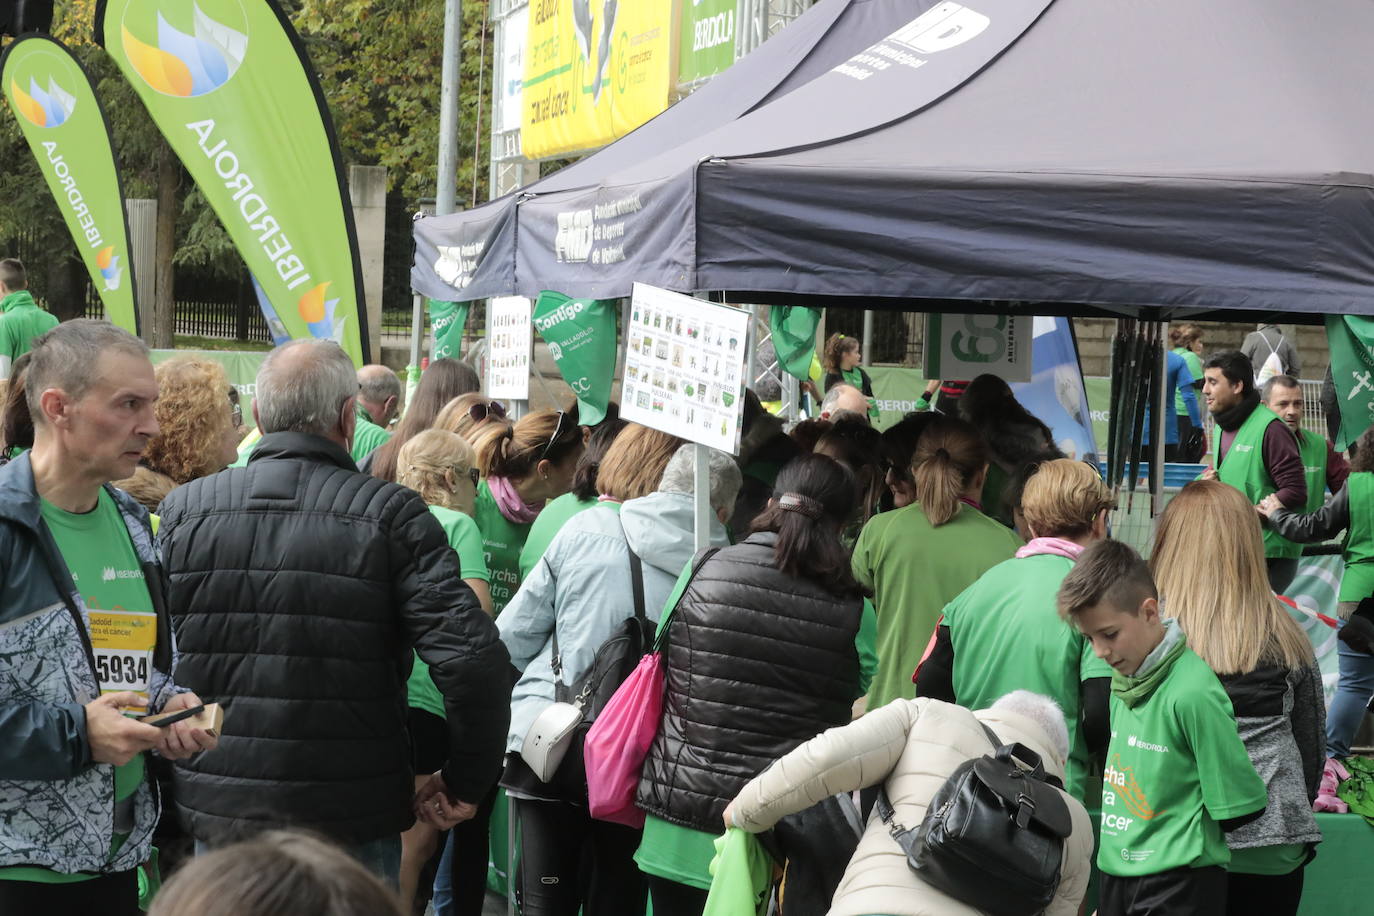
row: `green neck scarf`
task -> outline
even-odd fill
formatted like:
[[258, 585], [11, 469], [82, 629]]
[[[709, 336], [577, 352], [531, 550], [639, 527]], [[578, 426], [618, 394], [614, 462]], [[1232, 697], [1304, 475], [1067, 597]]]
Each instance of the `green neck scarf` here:
[[1134, 675], [1128, 676], [1114, 671], [1112, 678], [1112, 694], [1123, 701], [1128, 708], [1132, 708], [1148, 699], [1159, 685], [1166, 678], [1174, 663], [1186, 647], [1186, 637], [1174, 618], [1163, 618], [1165, 634], [1159, 645], [1148, 655]]

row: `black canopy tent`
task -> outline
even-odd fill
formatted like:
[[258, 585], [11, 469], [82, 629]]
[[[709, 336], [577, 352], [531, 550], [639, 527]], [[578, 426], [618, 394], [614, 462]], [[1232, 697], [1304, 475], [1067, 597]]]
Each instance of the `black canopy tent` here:
[[[842, 68], [788, 70], [760, 97], [760, 55], [797, 28], [796, 44], [778, 46], [794, 65], [817, 47], [833, 48], [846, 19], [836, 2], [822, 4], [693, 97], [605, 151], [509, 199], [496, 216], [477, 211], [446, 241], [439, 219], [418, 222], [415, 287], [435, 299], [538, 292], [545, 288], [600, 298], [627, 295], [634, 280], [684, 291], [724, 291], [731, 300], [927, 311], [992, 309], [1041, 313], [1240, 318], [1256, 312], [1298, 321], [1374, 312], [1374, 62], [1365, 44], [1374, 30], [1374, 5], [1362, 0], [1329, 0], [1299, 8], [1274, 0], [1052, 0], [975, 0], [965, 4], [903, 3], [908, 18], [966, 8], [991, 23], [962, 45], [928, 52], [899, 35], [876, 41]], [[460, 291], [434, 271], [439, 247], [501, 220], [516, 249], [513, 268], [503, 263]], [[663, 133], [676, 141], [655, 156], [644, 155], [670, 114], [697, 100], [726, 100], [751, 89], [759, 103], [711, 128], [699, 111], [680, 123], [705, 133]], [[488, 244], [470, 274], [477, 277], [498, 249]], [[901, 56], [924, 58], [920, 64], [890, 65]]]
[[420, 220], [415, 224], [416, 260], [413, 272], [414, 289], [432, 297], [447, 300], [470, 299], [509, 294], [514, 291], [516, 210], [520, 202], [533, 196], [591, 187], [678, 146], [684, 139], [702, 136], [807, 83], [910, 20], [931, 3], [927, 0], [821, 0], [799, 19], [722, 75], [616, 142], [525, 187], [469, 211]]

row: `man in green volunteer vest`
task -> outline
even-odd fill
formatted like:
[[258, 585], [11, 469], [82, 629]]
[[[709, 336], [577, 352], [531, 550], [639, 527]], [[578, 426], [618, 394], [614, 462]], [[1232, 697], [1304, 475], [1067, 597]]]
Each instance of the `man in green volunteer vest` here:
[[[1297, 439], [1308, 491], [1305, 505], [1296, 511], [1311, 513], [1321, 508], [1327, 492], [1338, 493], [1350, 473], [1350, 463], [1337, 451], [1329, 440], [1303, 429], [1301, 425], [1305, 414], [1305, 405], [1300, 382], [1292, 376], [1278, 375], [1267, 381], [1260, 391], [1264, 404], [1280, 418]], [[1292, 558], [1301, 556], [1300, 545], [1293, 544]]]
[[57, 325], [58, 319], [37, 305], [27, 288], [26, 272], [20, 260], [10, 258], [0, 260], [0, 380], [8, 378], [13, 361], [30, 350], [34, 339]]
[[[1213, 440], [1212, 465], [1203, 475], [1207, 479], [1218, 479], [1242, 491], [1255, 505], [1272, 493], [1287, 508], [1304, 512], [1308, 499], [1308, 484], [1297, 438], [1285, 423], [1260, 401], [1250, 361], [1237, 350], [1213, 354], [1204, 364], [1203, 397], [1219, 429]], [[1295, 577], [1301, 549], [1266, 526], [1264, 533], [1265, 552], [1271, 587], [1281, 594]]]

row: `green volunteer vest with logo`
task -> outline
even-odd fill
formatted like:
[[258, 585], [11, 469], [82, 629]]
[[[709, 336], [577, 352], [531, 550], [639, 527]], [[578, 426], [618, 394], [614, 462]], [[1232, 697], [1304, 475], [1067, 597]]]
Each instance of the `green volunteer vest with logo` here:
[[1374, 594], [1374, 472], [1354, 472], [1349, 475], [1346, 484], [1349, 506], [1350, 518], [1345, 539], [1343, 556], [1345, 567], [1338, 596], [1340, 602], [1357, 602]]
[[[1223, 462], [1220, 457], [1221, 437], [1220, 429], [1215, 437], [1214, 456], [1218, 479], [1244, 493], [1251, 502], [1257, 504], [1265, 497], [1276, 492], [1277, 488], [1263, 463], [1262, 448], [1265, 433], [1270, 423], [1282, 423], [1281, 419], [1264, 405], [1259, 404], [1237, 431]], [[1301, 546], [1283, 538], [1266, 527], [1263, 536], [1266, 558], [1293, 557], [1301, 556]]]
[[[1301, 509], [1296, 510], [1308, 515], [1323, 507], [1326, 488], [1327, 466], [1327, 447], [1325, 439], [1304, 431], [1298, 434], [1297, 440], [1307, 488], [1307, 501]], [[1302, 554], [1302, 545], [1273, 535], [1278, 544], [1271, 545], [1266, 531], [1266, 556], [1298, 559]], [[1270, 551], [1271, 546], [1275, 546], [1279, 552]]]

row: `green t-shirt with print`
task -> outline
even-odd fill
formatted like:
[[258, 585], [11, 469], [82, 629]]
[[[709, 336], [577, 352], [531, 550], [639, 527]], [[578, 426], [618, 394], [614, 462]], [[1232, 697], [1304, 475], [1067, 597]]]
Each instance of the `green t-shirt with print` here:
[[[539, 561], [554, 538], [568, 520], [581, 512], [599, 505], [597, 500], [581, 500], [571, 492], [555, 498], [546, 505], [531, 526], [520, 554], [519, 567], [520, 579], [524, 579]], [[606, 504], [619, 511], [620, 503], [608, 500]]]
[[878, 668], [867, 702], [870, 711], [898, 698], [914, 698], [916, 689], [911, 679], [944, 607], [990, 568], [1012, 557], [1023, 542], [1014, 532], [968, 505], [961, 504], [953, 518], [939, 527], [932, 526], [919, 503], [873, 516], [864, 527], [853, 551], [852, 570], [858, 581], [873, 590], [878, 624], [877, 642]]
[[[429, 506], [430, 511], [438, 520], [446, 535], [448, 544], [458, 555], [462, 579], [489, 581], [490, 577], [485, 562], [481, 535], [473, 519], [459, 511], [439, 506]], [[407, 683], [408, 705], [442, 717], [446, 716], [443, 697], [433, 682], [427, 665], [415, 653], [411, 674]]]
[[1073, 567], [1073, 560], [1057, 555], [1039, 555], [1003, 561], [987, 572], [943, 609], [944, 622], [949, 628], [954, 653], [953, 684], [957, 703], [970, 709], [985, 709], [1011, 690], [1024, 689], [1056, 699], [1064, 713], [1069, 732], [1071, 753], [1066, 770], [1065, 788], [1073, 797], [1083, 800], [1089, 768], [1089, 755], [1080, 725], [1081, 711], [1080, 685], [1089, 678], [1111, 678], [1113, 669], [1093, 653], [1090, 641], [1058, 616], [1056, 598], [1060, 585]]
[[489, 572], [494, 614], [499, 616], [518, 589], [521, 581], [520, 557], [532, 525], [511, 522], [501, 512], [486, 480], [482, 479], [477, 489], [474, 518], [482, 537], [486, 563]]
[[1100, 843], [1097, 864], [1104, 873], [1119, 877], [1138, 877], [1181, 867], [1225, 866], [1231, 859], [1219, 822], [1251, 814], [1267, 805], [1267, 787], [1256, 773], [1236, 728], [1233, 707], [1219, 680], [1203, 660], [1186, 647], [1173, 658], [1160, 663], [1170, 666], [1152, 692], [1131, 706], [1113, 691], [1111, 706], [1112, 734], [1104, 776]]
[[[122, 516], [112, 497], [102, 487], [96, 507], [88, 513], [69, 513], [42, 499], [40, 510], [88, 610], [93, 647], [102, 693], [132, 689], [147, 695], [156, 630], [156, 618], [140, 564]], [[114, 802], [123, 802], [132, 797], [146, 778], [144, 753], [114, 769]], [[92, 874], [65, 874], [42, 868], [20, 866], [0, 869], [0, 879], [34, 881], [46, 883], [73, 883], [96, 877]], [[111, 857], [116, 853], [128, 835], [112, 836]]]

